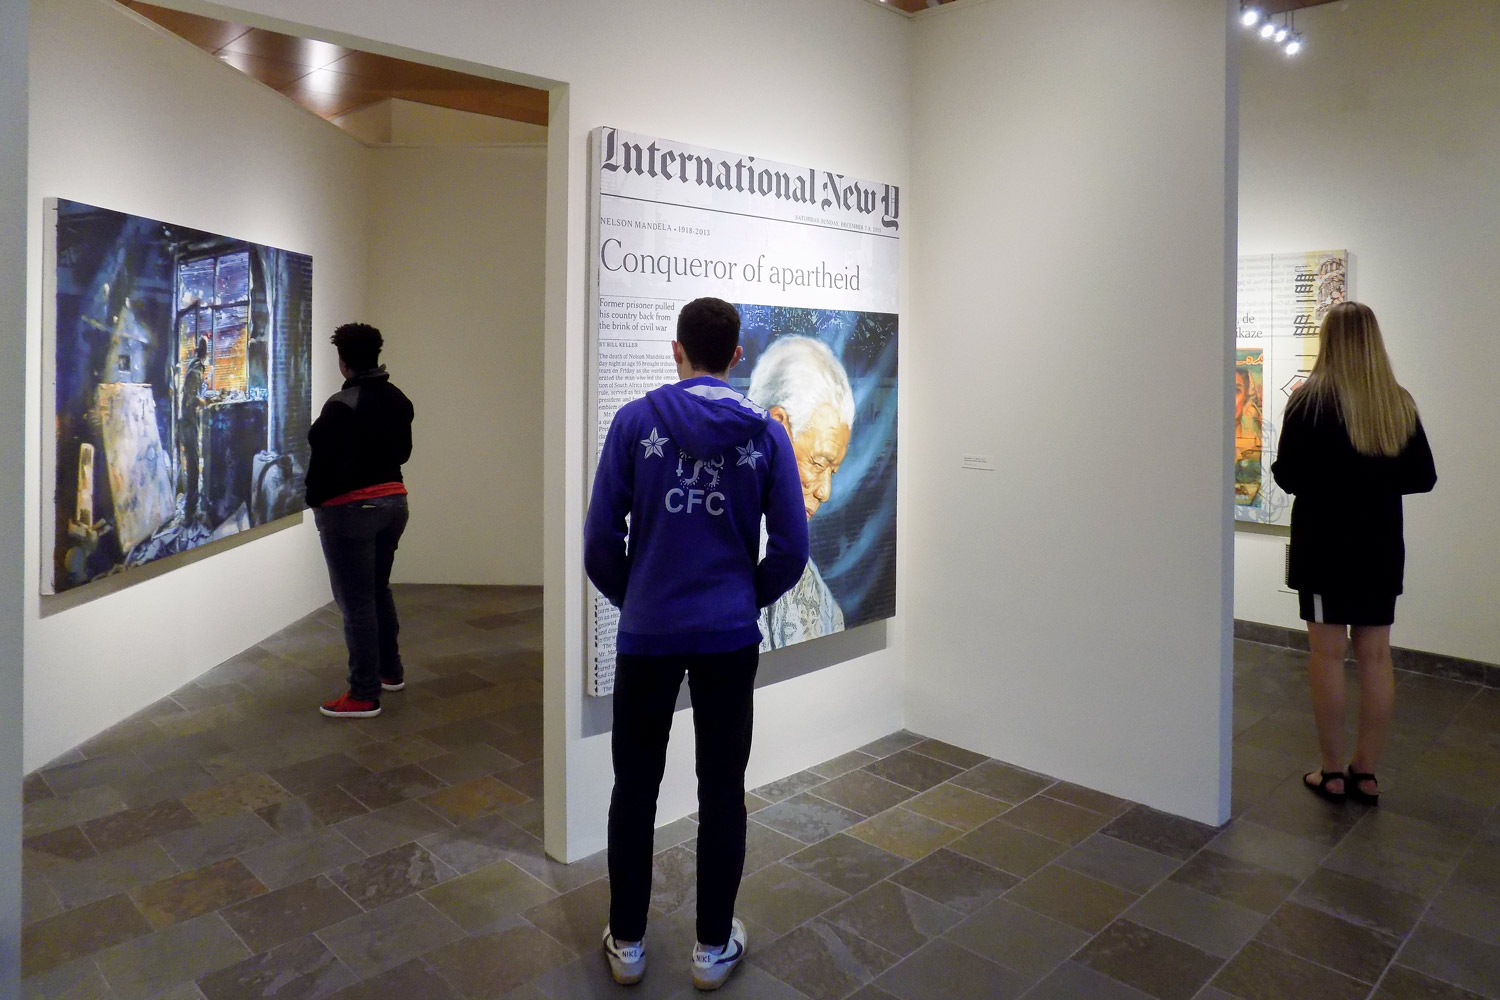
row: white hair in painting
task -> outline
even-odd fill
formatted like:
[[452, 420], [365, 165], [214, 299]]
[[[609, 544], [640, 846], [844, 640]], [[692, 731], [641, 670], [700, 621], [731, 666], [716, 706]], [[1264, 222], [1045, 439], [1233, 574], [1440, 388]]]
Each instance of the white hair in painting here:
[[752, 374], [747, 396], [756, 404], [766, 409], [779, 406], [787, 412], [792, 436], [799, 434], [814, 411], [825, 402], [832, 405], [844, 424], [852, 428], [855, 412], [853, 392], [844, 367], [826, 345], [816, 339], [800, 336], [786, 336], [773, 341], [757, 362]]

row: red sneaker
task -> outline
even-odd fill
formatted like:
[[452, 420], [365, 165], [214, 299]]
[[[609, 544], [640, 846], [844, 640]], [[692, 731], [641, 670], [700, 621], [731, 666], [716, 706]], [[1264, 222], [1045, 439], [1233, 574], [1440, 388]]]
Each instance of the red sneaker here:
[[384, 691], [393, 692], [403, 691], [406, 685], [403, 679], [394, 679], [382, 678], [381, 686]]
[[347, 693], [320, 706], [320, 712], [325, 716], [333, 718], [370, 718], [380, 715], [381, 709], [378, 700], [362, 700], [353, 698], [351, 694]]

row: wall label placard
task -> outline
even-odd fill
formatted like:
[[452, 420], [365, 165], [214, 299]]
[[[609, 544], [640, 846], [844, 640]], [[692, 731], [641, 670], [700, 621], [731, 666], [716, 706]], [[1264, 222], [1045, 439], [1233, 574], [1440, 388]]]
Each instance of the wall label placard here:
[[[889, 617], [895, 611], [899, 237], [902, 220], [900, 187], [851, 177], [828, 169], [791, 165], [603, 127], [591, 132], [589, 311], [596, 456], [619, 406], [677, 378], [670, 348], [680, 307], [699, 296], [714, 296], [734, 303], [741, 315], [744, 359], [730, 374], [730, 385], [770, 411], [783, 404], [804, 476], [812, 557], [801, 582], [760, 617], [764, 651]], [[586, 691], [599, 697], [612, 692], [618, 611], [591, 589]], [[817, 420], [832, 421], [848, 432], [846, 449], [839, 455], [811, 455]], [[771, 378], [793, 365], [819, 365], [820, 378]], [[789, 391], [804, 394], [793, 399], [770, 398]]]

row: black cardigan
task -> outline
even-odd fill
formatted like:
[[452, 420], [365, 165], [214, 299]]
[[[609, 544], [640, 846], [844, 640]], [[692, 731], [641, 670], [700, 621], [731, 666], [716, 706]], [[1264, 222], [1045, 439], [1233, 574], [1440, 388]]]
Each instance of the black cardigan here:
[[1271, 471], [1279, 487], [1296, 497], [1292, 510], [1290, 551], [1287, 584], [1292, 589], [1317, 593], [1391, 595], [1403, 592], [1404, 554], [1402, 495], [1431, 491], [1437, 479], [1433, 457], [1420, 418], [1411, 438], [1396, 457], [1375, 457], [1358, 454], [1335, 407], [1288, 407]]
[[413, 408], [410, 400], [390, 382], [383, 366], [348, 378], [341, 391], [328, 399], [308, 435], [312, 453], [306, 478], [306, 499], [309, 507], [317, 507], [327, 500], [356, 489], [403, 480], [401, 466], [411, 457]]

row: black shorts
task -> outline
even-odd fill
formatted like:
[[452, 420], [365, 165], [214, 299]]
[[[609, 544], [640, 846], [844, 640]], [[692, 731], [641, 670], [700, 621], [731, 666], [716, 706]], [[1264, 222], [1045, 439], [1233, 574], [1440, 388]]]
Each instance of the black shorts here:
[[1301, 619], [1308, 622], [1360, 626], [1390, 626], [1393, 622], [1397, 595], [1387, 594], [1351, 593], [1319, 594], [1309, 591], [1299, 591], [1299, 606]]

